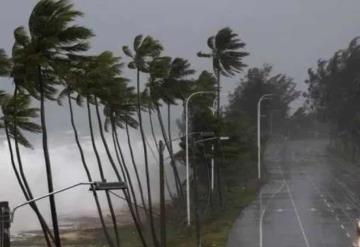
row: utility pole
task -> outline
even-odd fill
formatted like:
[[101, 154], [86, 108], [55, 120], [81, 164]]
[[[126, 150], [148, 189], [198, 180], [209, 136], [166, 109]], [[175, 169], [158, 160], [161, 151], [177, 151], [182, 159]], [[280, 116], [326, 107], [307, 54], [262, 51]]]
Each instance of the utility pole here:
[[10, 211], [8, 202], [0, 202], [0, 247], [10, 247]]
[[164, 144], [160, 139], [159, 144], [159, 158], [160, 163], [159, 166], [160, 194], [160, 247], [166, 247], [166, 215], [165, 196], [165, 181], [164, 160], [164, 152], [165, 146], [164, 148]]

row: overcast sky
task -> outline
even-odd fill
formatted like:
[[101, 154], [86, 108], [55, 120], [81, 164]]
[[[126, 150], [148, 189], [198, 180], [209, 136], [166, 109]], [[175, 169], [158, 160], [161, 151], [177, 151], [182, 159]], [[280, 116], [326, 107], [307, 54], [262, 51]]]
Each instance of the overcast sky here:
[[[86, 14], [80, 22], [93, 30], [97, 36], [92, 41], [92, 52], [99, 52], [105, 50], [111, 50], [120, 56], [122, 45], [131, 44], [134, 37], [138, 34], [149, 34], [160, 40], [164, 46], [166, 54], [172, 56], [179, 56], [189, 59], [193, 66], [199, 71], [211, 68], [208, 60], [196, 57], [196, 53], [200, 50], [205, 50], [207, 37], [214, 34], [221, 28], [228, 26], [232, 28], [247, 44], [246, 50], [252, 54], [244, 60], [250, 66], [260, 66], [265, 63], [269, 63], [273, 65], [276, 72], [286, 73], [298, 83], [298, 89], [305, 90], [305, 86], [303, 82], [307, 76], [306, 72], [309, 67], [314, 66], [318, 58], [327, 58], [338, 49], [345, 47], [351, 39], [360, 34], [360, 1], [356, 0], [226, 0], [219, 1], [211, 0], [183, 0], [179, 1], [167, 0], [74, 0], [75, 6]], [[9, 51], [13, 42], [12, 34], [15, 27], [26, 24], [32, 8], [37, 1], [31, 0], [2, 0], [2, 8], [0, 8], [0, 47], [4, 48]], [[68, 122], [64, 112], [52, 106], [49, 109], [50, 129], [67, 126]], [[228, 93], [236, 86], [241, 75], [223, 81], [223, 92]], [[9, 89], [9, 83], [3, 83], [2, 87]], [[130, 78], [132, 73], [127, 73]]]

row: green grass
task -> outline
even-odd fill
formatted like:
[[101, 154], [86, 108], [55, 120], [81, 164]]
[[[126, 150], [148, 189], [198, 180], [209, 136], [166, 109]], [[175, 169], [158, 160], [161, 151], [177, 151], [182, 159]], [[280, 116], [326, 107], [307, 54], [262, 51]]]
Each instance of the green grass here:
[[[201, 234], [202, 244], [203, 247], [225, 246], [230, 231], [234, 222], [239, 215], [242, 209], [255, 199], [257, 188], [253, 184], [248, 186], [233, 186], [225, 195], [224, 205], [213, 210], [211, 214], [206, 215], [206, 217], [202, 222]], [[176, 247], [187, 247], [196, 246], [195, 226], [187, 227], [186, 226], [185, 222], [170, 221], [167, 225], [167, 246]], [[140, 246], [136, 233], [132, 227], [128, 226], [120, 229], [124, 247], [131, 247]], [[174, 211], [170, 208], [169, 218], [173, 218]]]
[[[223, 205], [221, 206], [215, 202], [217, 205], [208, 210], [207, 213], [202, 215], [201, 225], [201, 232], [202, 246], [206, 247], [225, 246], [227, 241], [228, 236], [234, 222], [239, 215], [242, 209], [255, 199], [258, 187], [257, 183], [252, 180], [249, 183], [249, 178], [243, 178], [244, 174], [249, 174], [248, 166], [242, 166], [242, 172], [232, 166], [227, 169], [227, 173], [225, 188], [223, 192]], [[177, 207], [168, 206], [167, 211], [167, 246], [172, 247], [189, 247], [196, 246], [195, 226], [186, 227], [184, 207], [179, 202]], [[63, 244], [70, 247], [91, 246], [98, 247], [103, 246], [107, 246], [101, 229], [87, 231], [77, 231], [79, 239], [64, 240]], [[120, 226], [119, 229], [122, 247], [134, 247], [141, 246], [136, 229], [131, 225], [126, 226]], [[37, 241], [33, 239], [14, 246], [41, 246], [41, 238], [37, 237]], [[149, 231], [146, 229], [146, 237], [150, 246], [152, 246], [150, 240]], [[247, 183], [241, 183], [238, 181], [244, 181], [248, 179]], [[144, 222], [145, 229], [149, 224]], [[158, 226], [157, 218], [155, 224]]]

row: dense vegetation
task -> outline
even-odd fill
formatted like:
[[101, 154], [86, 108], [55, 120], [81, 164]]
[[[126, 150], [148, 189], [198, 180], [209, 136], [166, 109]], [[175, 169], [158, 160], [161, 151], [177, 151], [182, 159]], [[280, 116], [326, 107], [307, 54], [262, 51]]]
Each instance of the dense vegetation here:
[[332, 142], [330, 146], [334, 147], [348, 158], [355, 160], [359, 153], [360, 142], [359, 135], [359, 90], [360, 74], [359, 70], [360, 60], [360, 52], [359, 37], [352, 40], [347, 48], [337, 51], [330, 59], [324, 60], [319, 60], [316, 67], [308, 71], [309, 76], [307, 81], [308, 87], [306, 110], [309, 114], [314, 114], [318, 120], [329, 124], [329, 134]]
[[[74, 138], [87, 179], [91, 181], [98, 175], [105, 182], [104, 165], [109, 164], [118, 181], [125, 181], [129, 189], [123, 190], [123, 198], [126, 202], [134, 224], [136, 245], [145, 246], [165, 246], [163, 225], [159, 228], [159, 218], [154, 206], [151, 185], [156, 182], [150, 176], [149, 150], [154, 146], [161, 155], [164, 150], [160, 140], [170, 158], [171, 173], [167, 176], [175, 181], [175, 191], [169, 191], [172, 201], [164, 211], [168, 209], [167, 228], [173, 230], [168, 233], [169, 244], [176, 240], [187, 242], [181, 236], [191, 236], [197, 243], [212, 244], [208, 238], [217, 238], [225, 242], [226, 230], [221, 230], [222, 236], [208, 236], [215, 231], [208, 229], [217, 224], [225, 223], [224, 229], [228, 230], [240, 207], [250, 200], [257, 187], [255, 176], [256, 112], [258, 99], [264, 94], [271, 93], [273, 98], [263, 103], [263, 115], [272, 116], [262, 126], [272, 131], [273, 122], [288, 118], [289, 104], [299, 96], [292, 79], [282, 74], [273, 75], [271, 66], [248, 69], [238, 86], [230, 96], [230, 104], [222, 109], [220, 103], [221, 85], [226, 77], [235, 76], [247, 66], [242, 59], [249, 55], [244, 49], [246, 44], [229, 28], [222, 29], [206, 41], [210, 52], [199, 52], [198, 57], [211, 58], [210, 70], [197, 73], [186, 59], [167, 56], [161, 43], [151, 36], [137, 35], [130, 46], [123, 46], [124, 60], [110, 51], [104, 51], [99, 54], [89, 54], [90, 38], [94, 35], [90, 29], [75, 24], [82, 13], [74, 9], [73, 5], [65, 0], [40, 0], [30, 15], [28, 27], [17, 27], [14, 32], [15, 41], [10, 58], [0, 50], [0, 75], [12, 79], [14, 91], [10, 93], [0, 92], [0, 100], [2, 112], [1, 124], [6, 134], [14, 174], [26, 200], [32, 200], [33, 194], [24, 167], [20, 145], [31, 149], [31, 143], [26, 137], [31, 133], [41, 134], [48, 192], [54, 191], [51, 157], [48, 144], [46, 106], [49, 101], [56, 101], [61, 105], [68, 107]], [[171, 107], [183, 103], [193, 92], [206, 91], [212, 93], [199, 95], [193, 98], [189, 107], [190, 131], [190, 147], [192, 210], [195, 226], [187, 229], [184, 235], [173, 233], [185, 228], [185, 182], [178, 172], [184, 165], [184, 141], [181, 142], [181, 150], [176, 153], [173, 144], [174, 136], [171, 132]], [[102, 227], [104, 244], [112, 247], [120, 246], [121, 239], [129, 237], [121, 235], [132, 231], [119, 226], [114, 200], [119, 200], [106, 190], [106, 204], [99, 200], [97, 191], [93, 190], [93, 197]], [[47, 246], [62, 246], [55, 197], [50, 195], [51, 227], [35, 202], [30, 204], [40, 223]], [[90, 138], [99, 174], [91, 174], [79, 134], [74, 107], [82, 107], [87, 114]], [[144, 155], [142, 162], [136, 161], [130, 134], [131, 127], [140, 133]], [[122, 130], [126, 134], [132, 162], [128, 162], [119, 140], [119, 134]], [[122, 75], [127, 61], [127, 68], [136, 74], [136, 87], [130, 86], [130, 80]], [[161, 130], [161, 137], [155, 135], [154, 124], [157, 120]], [[184, 115], [179, 122], [180, 134], [184, 136]], [[150, 134], [144, 130], [145, 121], [149, 121], [151, 128]], [[111, 225], [107, 224], [104, 218], [108, 211], [111, 217]], [[213, 133], [208, 141], [204, 140], [204, 132]], [[140, 167], [145, 170], [145, 179], [138, 174]], [[107, 152], [105, 158], [98, 153], [101, 147]], [[221, 141], [219, 136], [228, 136], [229, 140]], [[102, 147], [95, 141], [100, 138]], [[211, 175], [212, 167], [214, 163], [214, 176]], [[228, 216], [223, 215], [224, 209], [228, 212]], [[265, 142], [268, 135], [264, 135]]]

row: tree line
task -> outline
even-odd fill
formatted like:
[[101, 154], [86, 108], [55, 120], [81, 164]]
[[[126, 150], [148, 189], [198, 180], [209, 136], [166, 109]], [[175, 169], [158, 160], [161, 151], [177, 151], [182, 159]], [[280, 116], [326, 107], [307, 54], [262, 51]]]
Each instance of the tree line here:
[[348, 47], [338, 50], [328, 59], [319, 59], [315, 68], [308, 69], [308, 78], [306, 82], [308, 85], [308, 92], [306, 93], [307, 101], [305, 106], [308, 113], [316, 116], [316, 119], [324, 123], [328, 124], [328, 130], [331, 141], [331, 146], [339, 151], [346, 157], [354, 161], [358, 156], [360, 144], [359, 140], [359, 106], [358, 102], [360, 98], [359, 89], [359, 82], [360, 75], [358, 70], [360, 63], [360, 51], [359, 38], [357, 37], [351, 41]]

